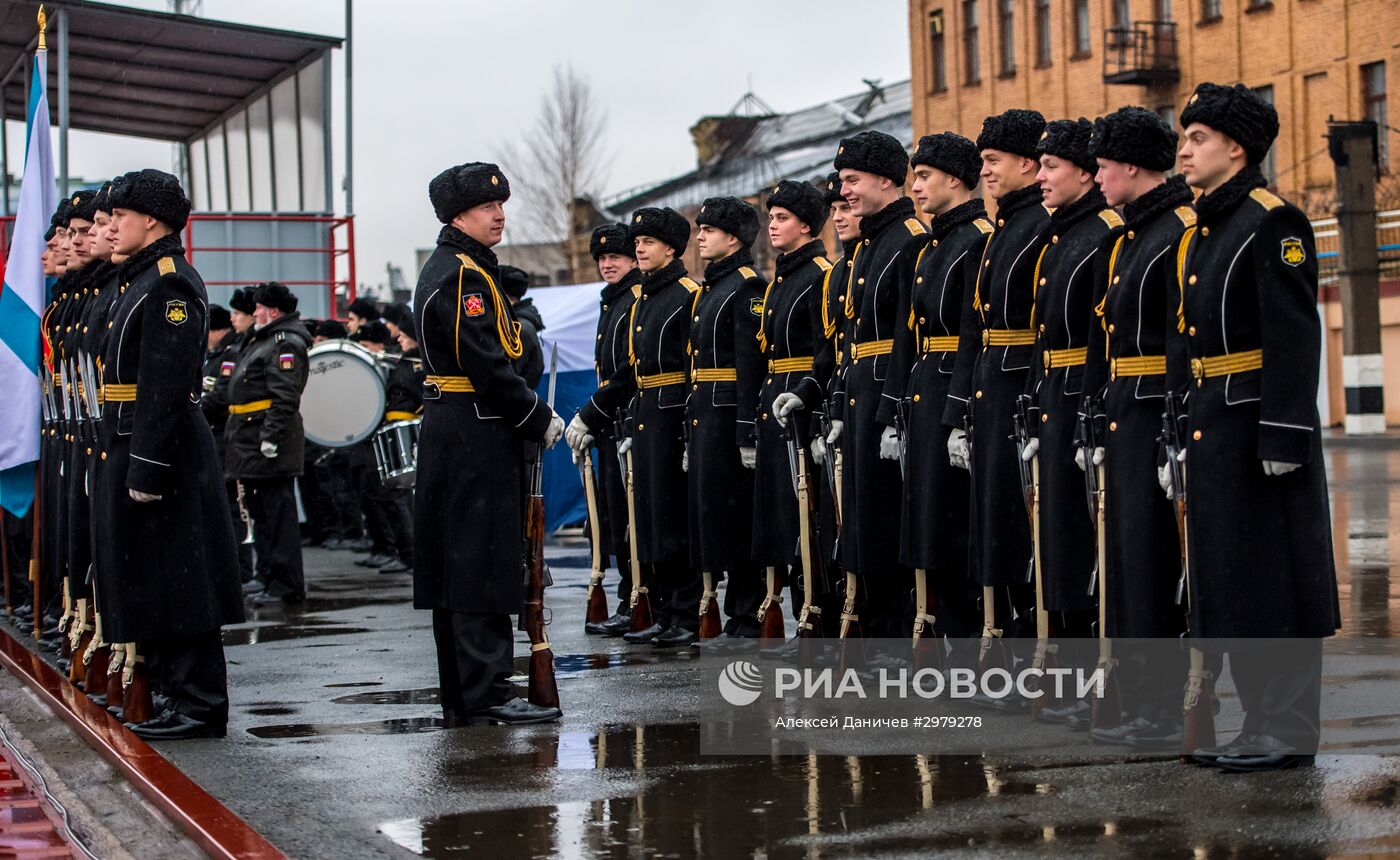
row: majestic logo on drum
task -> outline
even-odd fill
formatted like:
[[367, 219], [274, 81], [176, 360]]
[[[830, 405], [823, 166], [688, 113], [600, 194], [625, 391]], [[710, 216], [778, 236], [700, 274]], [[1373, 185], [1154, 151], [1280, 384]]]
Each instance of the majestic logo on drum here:
[[467, 316], [472, 317], [483, 315], [485, 312], [482, 294], [478, 293], [475, 293], [464, 296], [463, 301], [463, 311]]
[[185, 301], [181, 300], [171, 300], [166, 303], [165, 319], [173, 325], [182, 325], [187, 321], [188, 317], [187, 307]]

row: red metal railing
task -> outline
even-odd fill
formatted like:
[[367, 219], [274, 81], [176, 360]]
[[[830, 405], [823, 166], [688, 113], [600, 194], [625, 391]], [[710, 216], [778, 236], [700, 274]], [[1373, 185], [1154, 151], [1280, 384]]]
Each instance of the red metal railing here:
[[[336, 316], [342, 316], [342, 309], [355, 300], [357, 282], [354, 223], [354, 216], [282, 214], [195, 213], [191, 215], [184, 231], [184, 242], [188, 260], [197, 267], [196, 255], [201, 252], [319, 254], [328, 256], [328, 280], [307, 280], [285, 281], [289, 286], [324, 286], [328, 291], [328, 305]], [[327, 245], [318, 247], [230, 247], [196, 246], [193, 241], [193, 226], [195, 221], [210, 222], [244, 221], [329, 224]], [[14, 216], [0, 216], [0, 249], [8, 253]], [[210, 286], [242, 286], [258, 279], [241, 281], [206, 281]], [[336, 291], [343, 286], [345, 290], [344, 301], [337, 301]]]

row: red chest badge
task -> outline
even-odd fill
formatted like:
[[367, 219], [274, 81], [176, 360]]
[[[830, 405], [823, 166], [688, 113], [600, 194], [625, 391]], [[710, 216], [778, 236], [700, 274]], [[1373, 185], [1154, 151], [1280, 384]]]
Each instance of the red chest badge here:
[[481, 293], [474, 293], [463, 296], [463, 311], [466, 316], [474, 317], [483, 315], [485, 311], [483, 299]]

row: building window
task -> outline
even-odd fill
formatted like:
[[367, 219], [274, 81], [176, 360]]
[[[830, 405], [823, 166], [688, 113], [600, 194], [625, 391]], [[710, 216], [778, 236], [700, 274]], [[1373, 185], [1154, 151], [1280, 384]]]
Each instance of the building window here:
[[1271, 8], [1273, 4], [1271, 0], [1246, 0], [1246, 12]]
[[929, 84], [931, 92], [939, 92], [946, 89], [946, 54], [944, 38], [944, 22], [942, 10], [937, 10], [929, 14], [929, 41], [930, 51], [929, 56], [930, 78]]
[[998, 17], [1000, 50], [1000, 74], [1005, 75], [1011, 75], [1015, 73], [1015, 46], [1014, 9], [1016, 0], [999, 0], [999, 13]]
[[1091, 38], [1089, 0], [1074, 0], [1073, 4], [1074, 16], [1074, 57], [1084, 57], [1089, 55], [1091, 51]]
[[979, 14], [977, 0], [963, 0], [963, 48], [965, 68], [964, 77], [966, 83], [971, 84], [980, 82], [980, 69], [978, 52]]
[[1201, 19], [1202, 23], [1215, 21], [1221, 19], [1222, 15], [1221, 0], [1201, 0]]
[[1379, 144], [1377, 152], [1378, 167], [1382, 173], [1389, 173], [1388, 141], [1389, 135], [1387, 96], [1386, 62], [1380, 61], [1361, 66], [1362, 102], [1363, 116], [1377, 123]]
[[1036, 59], [1037, 66], [1049, 66], [1052, 61], [1050, 7], [1050, 0], [1036, 0], [1035, 5]]
[[[1276, 146], [1271, 146], [1260, 166], [1262, 172], [1271, 187], [1277, 185]], [[1272, 85], [1264, 85], [1253, 89], [1261, 98], [1261, 99], [1270, 105], [1274, 105], [1274, 89]]]
[[1132, 21], [1129, 0], [1113, 0], [1112, 6], [1114, 15], [1114, 27], [1122, 29], [1130, 27]]

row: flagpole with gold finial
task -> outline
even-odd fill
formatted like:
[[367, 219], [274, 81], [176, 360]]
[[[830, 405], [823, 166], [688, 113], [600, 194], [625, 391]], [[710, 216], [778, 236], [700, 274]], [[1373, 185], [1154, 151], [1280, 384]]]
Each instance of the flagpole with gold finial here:
[[38, 51], [46, 51], [46, 15], [42, 3], [38, 9], [37, 20], [39, 29], [38, 40]]

